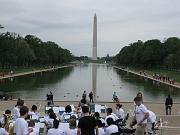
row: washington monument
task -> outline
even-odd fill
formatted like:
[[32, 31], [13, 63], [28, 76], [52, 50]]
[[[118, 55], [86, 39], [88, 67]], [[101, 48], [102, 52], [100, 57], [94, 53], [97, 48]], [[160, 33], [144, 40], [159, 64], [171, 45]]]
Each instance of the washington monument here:
[[93, 30], [93, 51], [92, 54], [93, 52], [92, 56], [92, 60], [97, 60], [97, 19], [96, 12], [94, 16]]

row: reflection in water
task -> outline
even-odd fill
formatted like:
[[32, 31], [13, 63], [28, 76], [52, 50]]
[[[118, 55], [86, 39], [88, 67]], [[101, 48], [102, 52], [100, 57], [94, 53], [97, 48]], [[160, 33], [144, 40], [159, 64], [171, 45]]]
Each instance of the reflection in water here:
[[164, 102], [165, 101], [165, 97], [170, 94], [174, 99], [175, 101], [179, 101], [179, 98], [180, 94], [179, 89], [169, 86], [163, 84], [155, 81], [150, 80], [146, 78], [140, 76], [134, 75], [130, 73], [120, 70], [116, 70], [117, 74], [119, 74], [120, 79], [124, 82], [128, 83], [129, 87], [131, 85], [137, 86], [137, 88], [133, 90], [139, 92], [140, 91], [144, 94], [146, 102], [147, 101], [159, 101], [159, 100]]
[[92, 89], [94, 96], [94, 101], [96, 101], [96, 97], [97, 85], [97, 65], [98, 64], [94, 63], [92, 65]]
[[50, 90], [53, 92], [55, 100], [68, 101], [79, 101], [84, 90], [88, 93], [93, 90], [94, 96], [95, 101], [112, 101], [112, 95], [115, 90], [118, 96], [119, 96], [121, 101], [132, 101], [137, 92], [140, 91], [144, 94], [145, 101], [149, 101], [164, 102], [167, 95], [170, 93], [174, 99], [175, 102], [180, 102], [180, 89], [173, 88], [165, 85], [153, 83], [153, 81], [149, 80], [144, 81], [143, 77], [136, 76], [132, 74], [128, 74], [120, 70], [115, 69], [111, 66], [99, 64], [88, 64], [84, 65], [80, 65], [73, 67], [69, 68], [65, 68], [54, 71], [46, 72], [24, 76], [18, 77], [14, 77], [12, 81], [9, 79], [4, 80], [0, 82], [0, 89], [7, 93], [7, 94], [12, 95], [16, 97], [20, 97], [24, 99], [39, 99], [44, 100], [46, 95]]
[[[59, 69], [59, 70], [43, 72], [39, 73], [22, 76], [16, 77], [13, 80], [13, 81], [10, 79], [5, 79], [4, 83], [1, 83], [0, 85], [0, 89], [10, 95], [12, 95], [16, 98], [20, 97], [22, 98], [29, 99], [29, 92], [31, 92], [33, 98], [36, 97], [37, 99], [43, 95], [43, 96], [51, 89], [53, 89], [49, 86], [53, 86], [55, 84], [59, 83], [64, 79], [69, 76], [73, 69], [72, 67], [68, 67], [68, 68]], [[47, 85], [48, 83], [48, 87]]]

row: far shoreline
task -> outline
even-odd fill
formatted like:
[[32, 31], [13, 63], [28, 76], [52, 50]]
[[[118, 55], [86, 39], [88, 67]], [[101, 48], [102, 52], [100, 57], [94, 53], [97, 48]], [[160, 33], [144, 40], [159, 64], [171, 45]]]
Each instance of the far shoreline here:
[[166, 85], [176, 88], [180, 89], [180, 84], [179, 83], [171, 84], [167, 82], [163, 82], [162, 80], [158, 80], [153, 78], [150, 76], [146, 75], [146, 76], [139, 73], [138, 72], [127, 69], [124, 69], [118, 66], [112, 66], [116, 69], [118, 69], [132, 74], [146, 78], [152, 80], [163, 84]]
[[5, 79], [16, 77], [21, 76], [32, 74], [34, 74], [44, 72], [56, 70], [63, 68], [76, 66], [74, 65], [76, 64], [69, 64], [71, 65], [57, 66], [51, 68], [47, 68], [36, 70], [34, 70], [26, 72], [22, 72], [13, 74], [9, 74], [4, 76], [0, 76], [0, 80]]

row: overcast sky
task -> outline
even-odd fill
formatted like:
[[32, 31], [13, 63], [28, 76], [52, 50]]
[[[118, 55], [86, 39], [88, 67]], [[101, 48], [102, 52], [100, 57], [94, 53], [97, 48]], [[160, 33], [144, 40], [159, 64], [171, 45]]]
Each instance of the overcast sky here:
[[20, 35], [24, 36], [28, 34], [32, 34], [37, 36], [44, 41], [53, 41], [59, 44], [61, 47], [69, 49], [76, 56], [84, 55], [92, 56], [92, 38], [93, 16], [96, 11], [98, 22], [98, 56], [104, 56], [108, 53], [111, 55], [116, 55], [122, 47], [138, 40], [142, 40], [143, 41], [156, 38], [162, 40], [165, 38], [175, 36], [180, 37], [180, 0], [0, 0], [0, 23], [6, 28], [0, 31], [6, 32], [7, 31], [19, 33]]

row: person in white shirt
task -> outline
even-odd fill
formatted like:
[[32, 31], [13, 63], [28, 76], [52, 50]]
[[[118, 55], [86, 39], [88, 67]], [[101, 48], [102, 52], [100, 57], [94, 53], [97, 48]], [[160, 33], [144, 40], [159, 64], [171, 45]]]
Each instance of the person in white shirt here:
[[69, 128], [65, 131], [65, 135], [77, 135], [77, 125], [75, 116], [74, 116], [70, 118], [69, 121]]
[[149, 133], [153, 131], [155, 126], [156, 118], [156, 114], [153, 112], [149, 110], [148, 109], [149, 117], [147, 119], [147, 129]]
[[76, 116], [77, 119], [77, 114], [75, 114], [72, 110], [71, 106], [69, 105], [68, 104], [65, 108], [65, 112], [62, 114], [61, 119], [62, 122], [67, 122], [70, 118], [72, 115]]
[[[146, 131], [147, 118], [149, 117], [149, 113], [147, 109], [142, 103], [142, 98], [140, 97], [135, 97], [134, 100], [136, 106], [135, 107], [134, 114], [135, 112], [135, 118], [137, 125], [136, 132], [135, 130], [135, 135], [144, 135], [145, 129]], [[129, 126], [132, 127], [132, 125]]]
[[65, 135], [64, 131], [63, 131], [59, 129], [58, 128], [59, 124], [59, 120], [55, 119], [53, 122], [53, 128], [49, 129], [47, 135]]
[[29, 129], [32, 130], [30, 129], [34, 130], [28, 135], [39, 135], [39, 129], [36, 129], [35, 126], [35, 121], [34, 120], [30, 120], [28, 124]]
[[17, 118], [16, 122], [15, 120], [15, 134], [18, 135], [29, 135], [32, 131], [33, 130], [28, 128], [28, 124], [25, 120], [26, 116], [27, 118], [28, 112], [28, 108], [26, 106], [22, 106], [20, 109], [20, 118]]
[[116, 113], [115, 113], [118, 118], [123, 120], [124, 118], [124, 110], [122, 109], [122, 105], [120, 104], [116, 104]]
[[112, 108], [107, 108], [106, 112], [107, 110], [107, 115], [105, 119], [105, 123], [106, 121], [105, 125], [107, 126], [107, 120], [108, 118], [112, 118], [114, 122], [118, 119], [120, 119], [113, 113], [112, 112]]
[[9, 134], [3, 127], [2, 129], [2, 124], [0, 122], [0, 135], [9, 135]]
[[105, 135], [105, 130], [104, 129], [105, 123], [101, 123], [103, 122], [100, 120], [95, 120], [97, 121], [98, 131], [99, 132], [98, 135]]
[[33, 105], [31, 109], [31, 112], [27, 113], [30, 115], [31, 119], [38, 120], [39, 120], [40, 115], [37, 111], [37, 106], [35, 105]]
[[19, 98], [15, 106], [12, 111], [12, 116], [14, 121], [16, 121], [16, 119], [20, 117], [20, 112], [19, 112], [21, 107], [24, 105], [24, 101], [20, 99]]
[[45, 122], [47, 126], [47, 130], [53, 127], [53, 122], [57, 117], [55, 113], [54, 112], [50, 112], [49, 115], [49, 119], [48, 117], [46, 121], [45, 119]]
[[113, 119], [112, 118], [108, 118], [107, 121], [108, 126], [105, 130], [105, 135], [111, 135], [113, 133], [118, 133], [118, 128], [116, 124], [115, 126]]
[[1, 127], [0, 130], [0, 135], [9, 135], [9, 134], [5, 129]]

